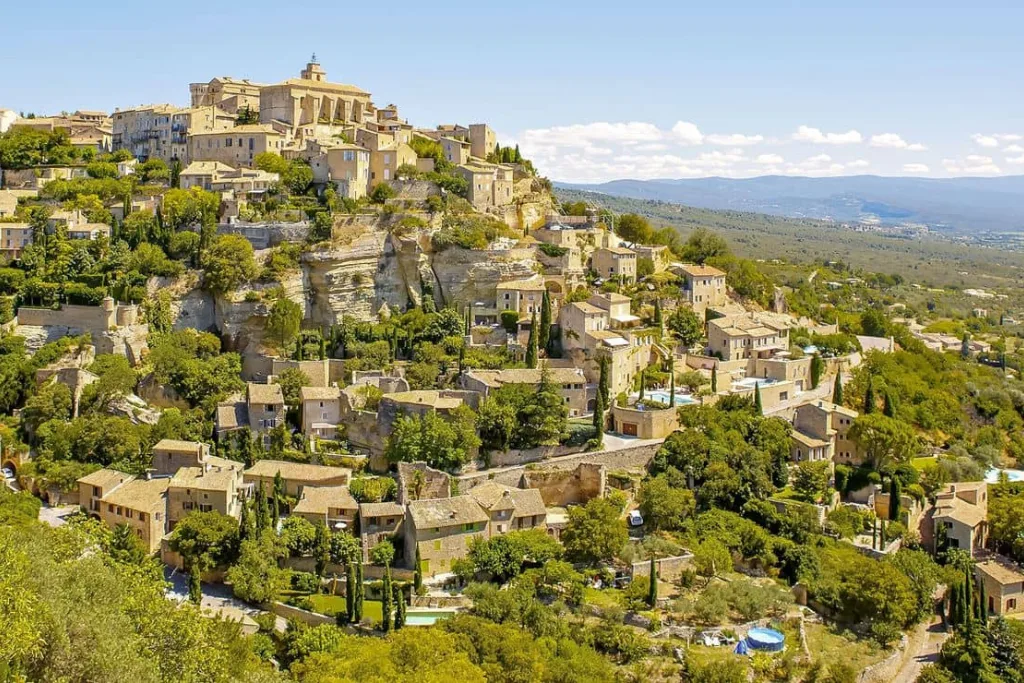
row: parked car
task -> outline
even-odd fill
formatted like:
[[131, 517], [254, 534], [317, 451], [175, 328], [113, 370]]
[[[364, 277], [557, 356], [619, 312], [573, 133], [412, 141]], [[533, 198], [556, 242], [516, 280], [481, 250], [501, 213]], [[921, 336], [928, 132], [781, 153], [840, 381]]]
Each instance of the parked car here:
[[633, 527], [638, 527], [643, 525], [644, 521], [642, 516], [639, 510], [632, 510], [628, 513], [627, 518], [628, 524]]

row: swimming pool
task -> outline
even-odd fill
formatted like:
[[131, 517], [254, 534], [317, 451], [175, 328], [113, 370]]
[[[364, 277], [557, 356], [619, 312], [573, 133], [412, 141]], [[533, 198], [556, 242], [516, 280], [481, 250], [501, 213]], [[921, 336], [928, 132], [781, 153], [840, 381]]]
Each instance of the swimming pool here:
[[764, 387], [770, 386], [778, 383], [778, 380], [770, 378], [746, 377], [733, 382], [733, 386], [743, 389], [747, 388], [752, 389], [757, 385]]
[[[653, 390], [649, 391], [645, 391], [645, 399], [652, 400], [667, 404], [670, 402], [670, 392], [663, 390]], [[676, 392], [675, 397], [675, 402], [676, 406], [692, 404], [698, 402], [691, 395], [683, 393]], [[640, 394], [634, 394], [633, 397], [638, 398]]]
[[1024, 482], [1024, 470], [1003, 469], [993, 468], [986, 473], [985, 481], [988, 483], [998, 483], [1000, 472], [1005, 472], [1007, 475], [1010, 482]]
[[785, 639], [784, 634], [774, 629], [757, 627], [749, 630], [746, 640], [749, 647], [756, 650], [771, 652], [780, 652], [783, 648]]
[[406, 619], [405, 624], [411, 626], [427, 626], [432, 625], [440, 619], [454, 615], [458, 611], [454, 609], [439, 609], [435, 610], [427, 609], [421, 610], [411, 609], [406, 612]]

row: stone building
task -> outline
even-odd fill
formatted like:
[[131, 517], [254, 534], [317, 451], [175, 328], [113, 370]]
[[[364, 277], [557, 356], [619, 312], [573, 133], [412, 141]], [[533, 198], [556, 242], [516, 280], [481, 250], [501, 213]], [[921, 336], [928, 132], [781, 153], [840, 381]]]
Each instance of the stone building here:
[[99, 517], [103, 497], [125, 482], [134, 479], [134, 476], [116, 470], [104, 468], [91, 473], [77, 480], [79, 495], [79, 504], [82, 509], [87, 511], [92, 516]]
[[988, 534], [987, 511], [988, 507], [987, 484], [983, 482], [959, 482], [949, 484], [936, 495], [935, 506], [931, 516], [933, 543], [936, 547], [943, 543], [946, 547], [957, 548], [967, 551], [972, 557], [986, 545]]
[[207, 106], [184, 109], [167, 104], [162, 104], [115, 111], [112, 117], [112, 146], [115, 151], [125, 149], [141, 160], [160, 159], [169, 165], [176, 160], [186, 166], [190, 161], [190, 137], [204, 132], [225, 131], [235, 126], [235, 115], [213, 106]]
[[281, 122], [288, 125], [292, 137], [307, 138], [323, 133], [330, 135], [332, 130], [342, 126], [364, 123], [372, 107], [371, 97], [369, 93], [355, 86], [329, 82], [326, 74], [314, 56], [296, 79], [289, 79], [279, 83], [263, 86], [260, 90], [260, 102], [259, 107], [261, 123]]
[[493, 482], [486, 482], [469, 490], [468, 495], [476, 501], [489, 517], [486, 529], [487, 538], [510, 532], [536, 528], [545, 529], [546, 509], [540, 491], [533, 489], [520, 489]]
[[441, 499], [430, 499], [411, 501], [406, 507], [404, 527], [406, 562], [413, 563], [419, 550], [420, 568], [425, 577], [450, 572], [452, 561], [466, 557], [471, 539], [486, 538], [490, 517], [470, 495], [463, 495]]
[[260, 107], [260, 91], [263, 85], [246, 79], [238, 79], [227, 77], [216, 77], [205, 83], [191, 83], [189, 87], [191, 100], [191, 108], [215, 106], [233, 115], [237, 115], [245, 111], [258, 112]]
[[166, 531], [167, 490], [170, 482], [169, 478], [145, 479], [130, 478], [106, 493], [100, 501], [99, 508], [100, 519], [110, 528], [126, 523], [137, 535], [149, 553], [156, 552]]
[[468, 137], [471, 147], [471, 155], [482, 159], [486, 159], [488, 155], [494, 152], [497, 144], [496, 133], [486, 124], [478, 123], [469, 125]]
[[863, 452], [849, 437], [848, 433], [858, 415], [857, 411], [826, 401], [818, 401], [798, 406], [794, 412], [791, 457], [794, 462], [825, 460], [831, 460], [837, 463], [859, 465], [863, 459]]
[[985, 590], [988, 600], [987, 608], [989, 613], [999, 616], [1007, 616], [1024, 614], [1024, 570], [1007, 558], [999, 556], [994, 556], [978, 562], [974, 565], [977, 578], [984, 583]]
[[286, 495], [300, 499], [306, 487], [345, 486], [350, 482], [351, 470], [345, 468], [266, 459], [257, 461], [243, 473], [244, 483], [257, 488], [262, 482], [266, 496], [272, 495], [275, 479], [279, 473], [283, 481]]
[[337, 486], [308, 486], [303, 488], [301, 498], [292, 510], [292, 514], [301, 517], [314, 524], [322, 524], [332, 531], [337, 532], [345, 530], [351, 533], [355, 530], [354, 523], [359, 513], [359, 505], [352, 496], [346, 484]]
[[341, 419], [340, 389], [336, 387], [317, 387], [307, 386], [300, 389], [300, 398], [302, 433], [308, 438], [335, 439], [337, 432], [337, 427]]
[[672, 264], [671, 270], [682, 277], [684, 281], [683, 290], [685, 299], [699, 316], [703, 316], [708, 308], [715, 309], [725, 305], [728, 301], [726, 282], [726, 275], [723, 271], [707, 265], [685, 264]]
[[591, 258], [592, 269], [602, 278], [618, 278], [621, 282], [628, 283], [635, 282], [637, 277], [637, 253], [631, 250], [623, 247], [606, 247], [595, 250]]
[[[551, 367], [547, 369], [548, 380], [558, 387], [565, 403], [568, 415], [574, 417], [593, 412], [596, 388], [587, 382], [583, 369], [574, 367]], [[490, 392], [508, 384], [522, 384], [535, 388], [540, 385], [543, 369], [469, 370], [462, 375], [461, 381], [464, 388], [470, 391], [478, 392], [486, 397]]]
[[708, 352], [726, 361], [755, 358], [768, 358], [780, 351], [787, 351], [789, 347], [789, 326], [779, 321], [777, 317], [759, 313], [749, 313], [741, 315], [731, 316], [710, 320], [707, 325], [708, 341]]
[[264, 124], [239, 125], [228, 130], [217, 130], [193, 132], [189, 136], [189, 161], [217, 161], [233, 167], [251, 167], [257, 155], [267, 152], [280, 154], [284, 149], [287, 137], [273, 126]]
[[212, 457], [197, 466], [180, 467], [169, 480], [167, 491], [167, 508], [168, 530], [172, 530], [177, 523], [191, 512], [196, 511], [207, 512], [214, 511], [236, 518], [240, 518], [244, 495], [243, 463]]
[[182, 467], [200, 467], [210, 458], [209, 445], [198, 442], [167, 439], [162, 439], [154, 445], [152, 470], [157, 474], [172, 475]]
[[514, 173], [511, 167], [498, 164], [490, 164], [474, 157], [467, 163], [456, 167], [456, 172], [466, 180], [468, 185], [468, 200], [478, 211], [484, 211], [491, 207], [500, 207], [510, 205], [513, 201], [513, 190]]

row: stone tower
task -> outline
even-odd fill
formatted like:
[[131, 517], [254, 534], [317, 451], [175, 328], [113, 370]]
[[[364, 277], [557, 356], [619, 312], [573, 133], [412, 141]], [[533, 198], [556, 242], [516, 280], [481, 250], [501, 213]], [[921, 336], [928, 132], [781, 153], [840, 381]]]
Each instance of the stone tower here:
[[303, 80], [309, 80], [317, 82], [326, 82], [326, 74], [325, 72], [317, 61], [315, 53], [312, 56], [310, 61], [300, 75]]

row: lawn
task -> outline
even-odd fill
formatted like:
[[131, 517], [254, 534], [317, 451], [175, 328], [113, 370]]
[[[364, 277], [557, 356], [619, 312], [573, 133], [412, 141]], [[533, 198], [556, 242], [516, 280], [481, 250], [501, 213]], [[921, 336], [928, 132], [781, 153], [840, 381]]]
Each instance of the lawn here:
[[[321, 594], [309, 595], [309, 599], [313, 606], [314, 611], [330, 616], [347, 611], [344, 596]], [[364, 600], [363, 607], [363, 618], [373, 623], [380, 622], [382, 618], [382, 607], [380, 601]]]
[[881, 660], [888, 654], [866, 639], [858, 639], [850, 638], [822, 624], [805, 623], [805, 627], [809, 649], [813, 657], [822, 659], [827, 662], [842, 661], [853, 667], [855, 671], [861, 671], [870, 665]]
[[932, 457], [918, 457], [912, 459], [911, 463], [914, 468], [920, 472], [929, 468], [936, 462], [936, 458]]
[[587, 585], [584, 590], [584, 603], [592, 605], [601, 608], [613, 608], [622, 606], [621, 590], [617, 589], [597, 589]]

